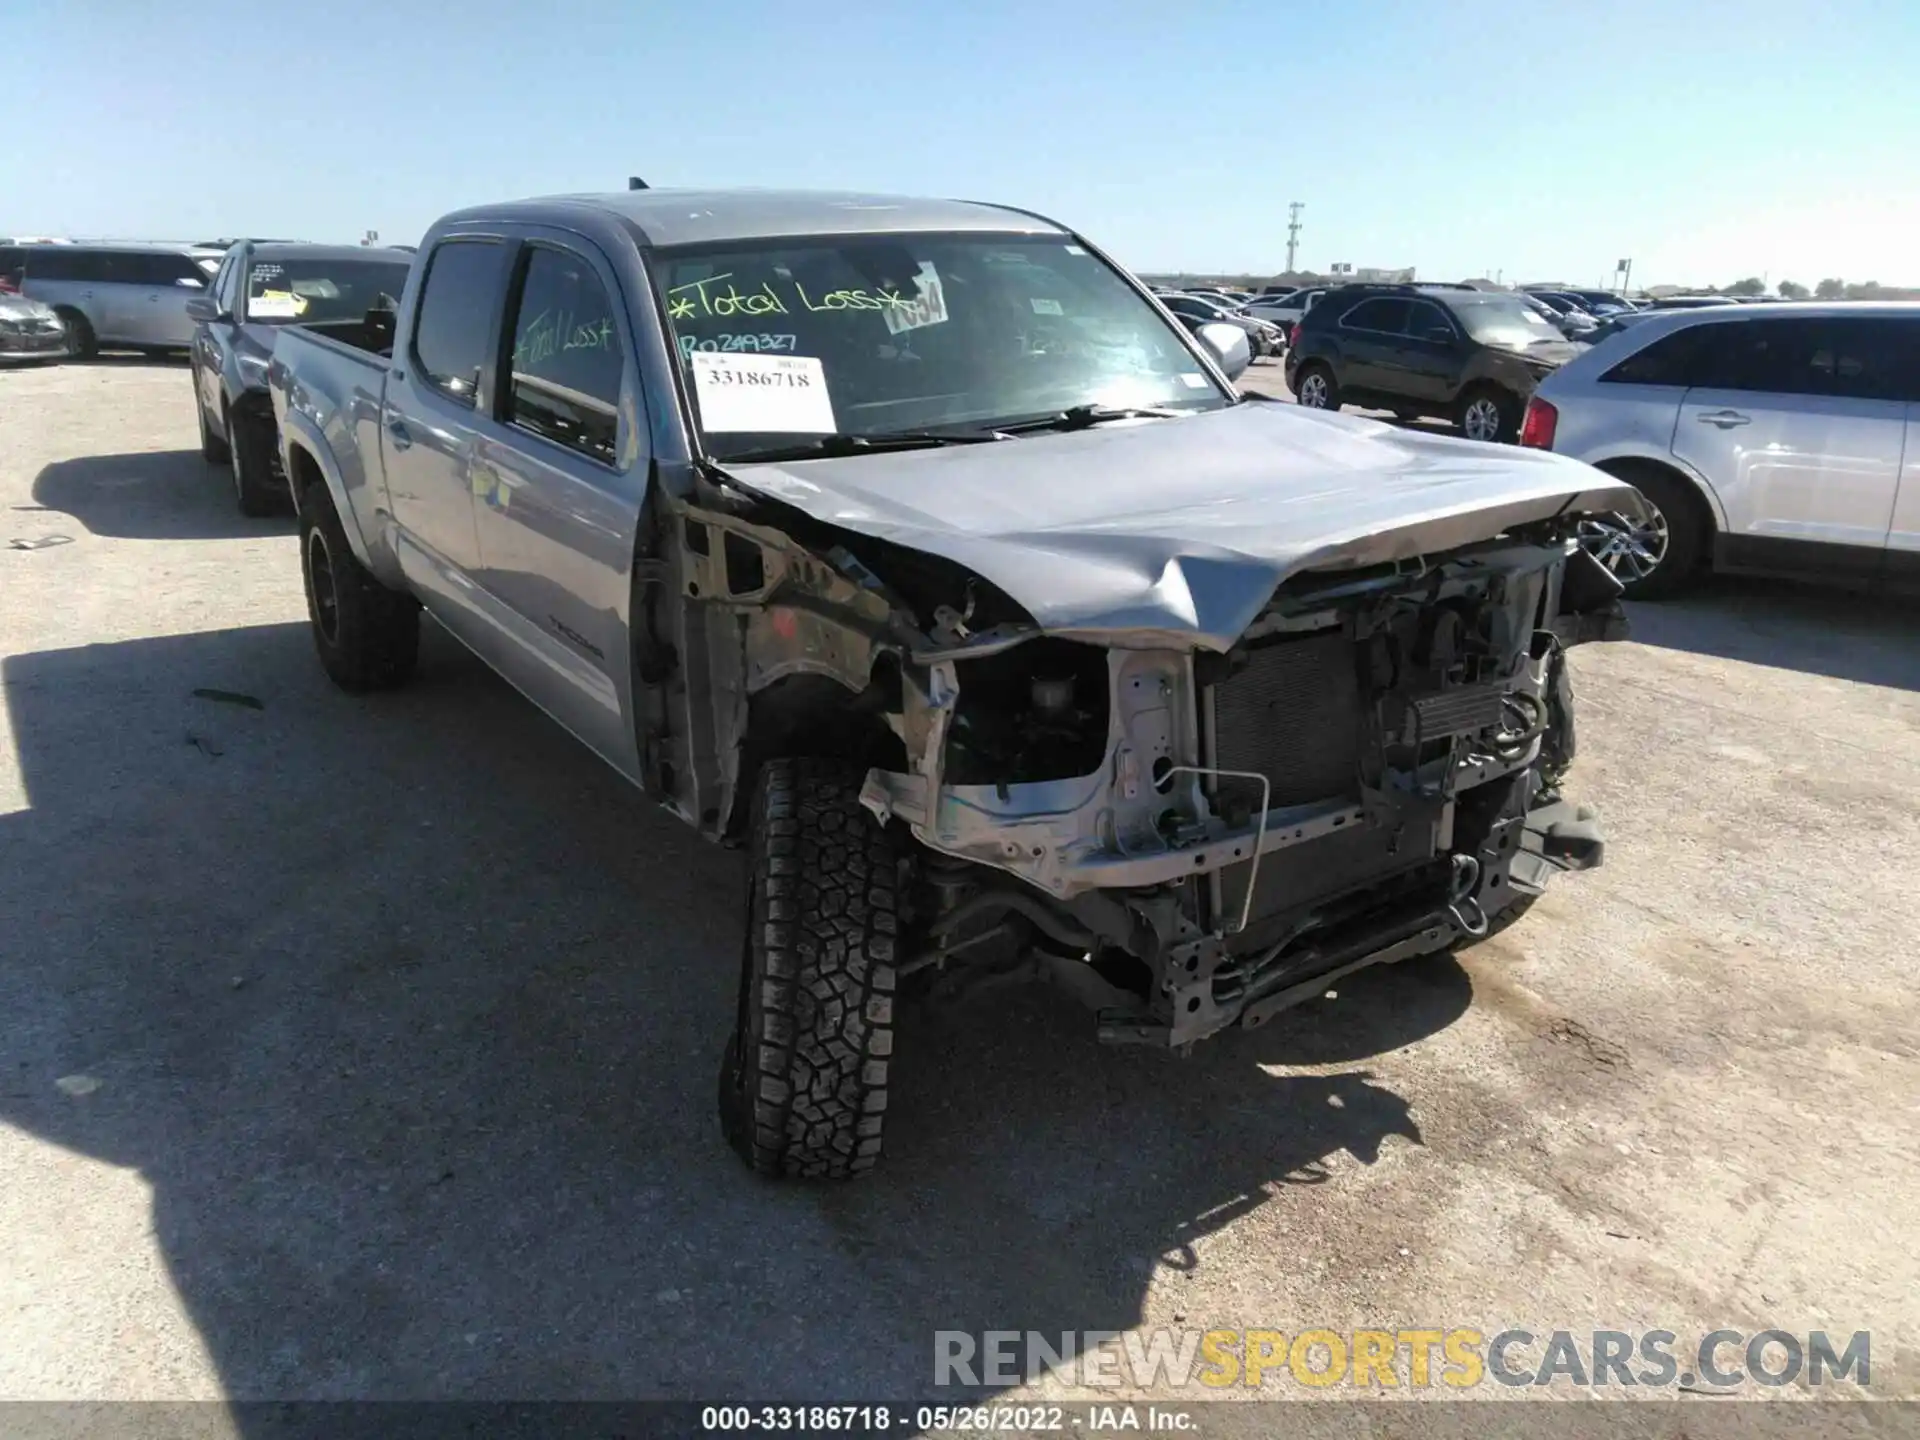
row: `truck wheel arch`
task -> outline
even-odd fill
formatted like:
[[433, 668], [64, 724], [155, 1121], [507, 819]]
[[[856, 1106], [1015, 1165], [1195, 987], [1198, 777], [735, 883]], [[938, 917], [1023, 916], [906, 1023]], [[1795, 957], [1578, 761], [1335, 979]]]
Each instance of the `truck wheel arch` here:
[[355, 559], [370, 570], [376, 568], [343, 483], [336, 470], [323, 457], [324, 447], [316, 443], [310, 426], [297, 415], [289, 414], [283, 423], [284, 461], [289, 489], [297, 512], [301, 509], [303, 492], [313, 483], [323, 484], [329, 493]]
[[726, 827], [727, 835], [737, 838], [746, 822], [759, 769], [778, 758], [834, 760], [862, 766], [906, 770], [906, 748], [885, 717], [900, 705], [900, 673], [898, 659], [888, 651], [877, 655], [865, 689], [853, 690], [837, 675], [816, 671], [791, 672], [749, 696]]

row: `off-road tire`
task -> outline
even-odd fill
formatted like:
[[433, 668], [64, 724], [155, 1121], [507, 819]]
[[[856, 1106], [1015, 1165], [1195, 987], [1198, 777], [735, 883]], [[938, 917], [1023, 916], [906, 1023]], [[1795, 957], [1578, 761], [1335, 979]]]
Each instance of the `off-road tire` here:
[[200, 449], [203, 459], [212, 464], [225, 464], [230, 462], [230, 453], [228, 441], [214, 434], [209, 424], [204, 403], [199, 394], [199, 385], [196, 369], [194, 382], [196, 411], [200, 438]]
[[69, 353], [74, 358], [91, 359], [98, 355], [98, 344], [96, 335], [90, 323], [82, 313], [69, 307], [59, 307], [56, 312], [65, 325], [69, 338]]
[[419, 606], [412, 596], [386, 588], [355, 558], [326, 486], [316, 483], [307, 488], [299, 508], [302, 570], [316, 650], [327, 675], [342, 689], [355, 693], [395, 688], [410, 679], [418, 662]]
[[[1309, 408], [1317, 408], [1329, 411], [1338, 411], [1342, 404], [1337, 382], [1330, 368], [1321, 361], [1304, 362], [1296, 372], [1295, 391], [1296, 403]], [[1313, 405], [1301, 396], [1309, 391], [1308, 380], [1317, 376], [1325, 383], [1325, 401], [1318, 405]]]
[[881, 1156], [894, 1032], [898, 854], [889, 832], [859, 803], [860, 770], [836, 761], [776, 758], [760, 767], [754, 798], [742, 971], [735, 1026], [722, 1061], [719, 1090], [720, 1125], [729, 1144], [756, 1173], [775, 1178], [846, 1179], [870, 1169]]
[[1610, 473], [1636, 487], [1660, 511], [1667, 524], [1667, 551], [1649, 575], [1626, 585], [1624, 597], [1630, 600], [1661, 600], [1675, 597], [1691, 586], [1705, 562], [1712, 537], [1713, 523], [1699, 495], [1683, 480], [1654, 465], [1622, 464], [1608, 467]]
[[272, 429], [256, 416], [248, 414], [237, 415], [229, 408], [226, 413], [230, 466], [236, 503], [241, 514], [253, 518], [271, 516], [286, 508], [288, 503], [283, 482], [276, 481], [272, 467], [275, 438]]

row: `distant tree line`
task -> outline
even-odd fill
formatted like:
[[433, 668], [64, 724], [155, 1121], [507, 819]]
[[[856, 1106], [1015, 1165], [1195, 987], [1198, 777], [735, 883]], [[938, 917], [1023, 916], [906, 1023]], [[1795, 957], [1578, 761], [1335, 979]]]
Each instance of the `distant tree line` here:
[[[1876, 281], [1849, 283], [1838, 277], [1820, 280], [1812, 290], [1792, 280], [1783, 280], [1774, 288], [1779, 297], [1788, 300], [1872, 300], [1891, 301], [1920, 299], [1920, 288], [1885, 286]], [[1767, 293], [1766, 283], [1760, 277], [1748, 277], [1722, 288], [1709, 287], [1694, 293], [1757, 296]]]

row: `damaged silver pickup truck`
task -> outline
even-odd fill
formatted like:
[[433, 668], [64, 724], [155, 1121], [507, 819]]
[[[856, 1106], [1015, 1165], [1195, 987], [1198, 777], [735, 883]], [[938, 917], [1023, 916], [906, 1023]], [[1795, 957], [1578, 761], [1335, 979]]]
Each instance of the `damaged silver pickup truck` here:
[[1445, 949], [1512, 920], [1557, 872], [1599, 863], [1599, 832], [1559, 791], [1575, 747], [1567, 648], [1624, 634], [1617, 582], [1576, 543], [1583, 517], [1641, 513], [1637, 491], [1565, 457], [1476, 444], [1237, 396], [1230, 382], [1249, 361], [1238, 329], [1184, 333], [1140, 285], [1081, 236], [1034, 214], [981, 204], [849, 195], [643, 191], [495, 205], [447, 216], [425, 237], [398, 311], [349, 328], [284, 330], [269, 381], [296, 503], [313, 636], [327, 673], [353, 691], [400, 684], [414, 669], [421, 607], [658, 803], [749, 854], [738, 1007], [720, 1071], [720, 1118], [731, 1145], [763, 1174], [840, 1177], [868, 1169], [880, 1154], [901, 980], [936, 968], [1032, 966], [1088, 1000], [1108, 1041], [1182, 1047], [1234, 1025], [1255, 1026], [1356, 968]]

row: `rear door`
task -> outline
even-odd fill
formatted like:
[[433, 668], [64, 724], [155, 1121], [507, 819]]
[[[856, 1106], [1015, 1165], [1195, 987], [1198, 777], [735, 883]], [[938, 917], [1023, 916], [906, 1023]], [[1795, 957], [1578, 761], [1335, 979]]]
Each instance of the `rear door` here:
[[473, 480], [483, 588], [509, 612], [503, 672], [585, 742], [636, 782], [642, 778], [633, 725], [628, 631], [636, 525], [645, 495], [650, 449], [626, 298], [614, 268], [599, 248], [575, 233], [530, 226], [516, 231], [522, 242], [508, 290], [500, 377], [475, 454]]
[[383, 396], [380, 449], [393, 514], [399, 530], [401, 565], [435, 613], [471, 643], [492, 653], [472, 594], [480, 562], [470, 475], [497, 347], [498, 323], [510, 257], [507, 240], [496, 235], [450, 235], [422, 257], [422, 286], [407, 335], [398, 337]]
[[1755, 314], [1711, 328], [1716, 343], [1696, 385], [1683, 397], [1673, 441], [1674, 454], [1709, 478], [1727, 510], [1726, 560], [1735, 565], [1873, 577], [1881, 567], [1890, 531], [1906, 442], [1907, 410], [1895, 377], [1899, 362], [1895, 321]]
[[1333, 323], [1344, 364], [1338, 377], [1341, 387], [1399, 393], [1406, 382], [1406, 366], [1402, 353], [1405, 343], [1405, 328], [1412, 308], [1405, 298], [1377, 296], [1352, 305]]
[[189, 256], [181, 252], [155, 251], [128, 256], [127, 302], [132, 312], [130, 319], [139, 343], [157, 347], [184, 348], [192, 342], [193, 325], [184, 308], [191, 297], [206, 293], [206, 272]]

